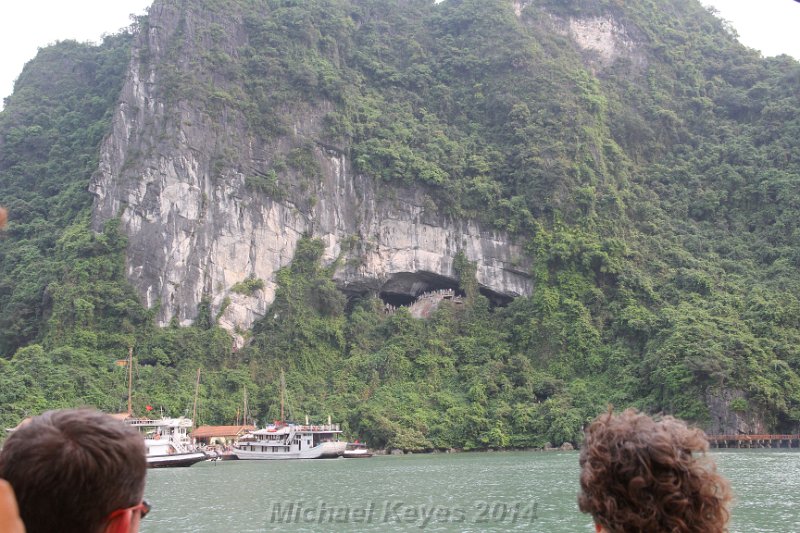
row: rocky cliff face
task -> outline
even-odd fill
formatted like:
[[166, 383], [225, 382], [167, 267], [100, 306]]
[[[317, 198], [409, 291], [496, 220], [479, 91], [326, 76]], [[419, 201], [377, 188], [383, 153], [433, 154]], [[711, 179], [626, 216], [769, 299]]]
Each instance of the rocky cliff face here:
[[[232, 331], [244, 330], [265, 313], [275, 296], [275, 272], [291, 262], [297, 241], [306, 233], [325, 240], [327, 261], [339, 260], [334, 279], [345, 292], [413, 296], [431, 289], [458, 285], [453, 263], [460, 254], [477, 264], [477, 279], [484, 293], [499, 301], [532, 293], [529, 266], [519, 246], [503, 233], [490, 230], [473, 221], [453, 219], [439, 213], [424, 191], [378, 185], [370, 176], [354, 175], [344, 147], [330, 147], [321, 136], [322, 119], [331, 106], [323, 102], [290, 111], [293, 132], [267, 141], [249, 133], [242, 116], [234, 111], [211, 114], [190, 99], [170, 99], [165, 96], [166, 75], [158, 66], [165, 55], [176, 53], [175, 42], [194, 34], [193, 46], [182, 46], [178, 52], [187, 76], [204, 43], [200, 29], [215, 24], [227, 38], [220, 46], [234, 56], [247, 37], [235, 15], [197, 12], [165, 2], [156, 2], [133, 50], [131, 62], [111, 133], [102, 146], [100, 166], [90, 188], [95, 196], [93, 219], [96, 229], [111, 218], [120, 217], [122, 229], [128, 236], [127, 274], [148, 307], [158, 306], [158, 321], [164, 325], [175, 317], [182, 324], [191, 324], [203, 299], [207, 300], [222, 325]], [[277, 159], [302, 146], [312, 155], [318, 172], [287, 171], [281, 181], [286, 193], [269, 195], [247, 186], [248, 175], [265, 175]], [[234, 284], [250, 278], [263, 279], [264, 287], [248, 295], [230, 291]], [[234, 82], [212, 78], [211, 82], [235, 93]]]
[[643, 38], [635, 27], [629, 27], [609, 14], [602, 16], [564, 17], [550, 13], [542, 20], [525, 16], [525, 10], [535, 3], [528, 0], [512, 0], [515, 15], [527, 25], [545, 25], [552, 31], [568, 38], [581, 53], [582, 60], [588, 69], [595, 75], [601, 75], [603, 71], [622, 59], [632, 71], [642, 71], [647, 65], [647, 58], [641, 49]]

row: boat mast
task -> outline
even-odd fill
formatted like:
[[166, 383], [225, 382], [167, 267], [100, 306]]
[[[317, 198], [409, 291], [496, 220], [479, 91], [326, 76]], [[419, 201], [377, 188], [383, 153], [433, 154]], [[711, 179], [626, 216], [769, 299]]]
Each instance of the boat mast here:
[[128, 409], [128, 415], [131, 416], [133, 415], [132, 404], [132, 358], [133, 348], [132, 344], [129, 348], [128, 360], [127, 364], [128, 368], [128, 401], [127, 405]]
[[285, 386], [285, 378], [284, 371], [285, 370], [281, 369], [281, 373], [280, 384], [281, 388], [280, 395], [280, 420], [281, 424], [285, 424], [284, 413], [284, 408]]
[[202, 368], [198, 367], [197, 372], [195, 392], [194, 398], [193, 409], [192, 425], [193, 429], [196, 425], [197, 415], [197, 405], [200, 377], [201, 369]]
[[[243, 426], [247, 426], [247, 418], [248, 408], [247, 391], [246, 386], [244, 386], [243, 403]], [[238, 414], [237, 416], [237, 422], [238, 420]]]

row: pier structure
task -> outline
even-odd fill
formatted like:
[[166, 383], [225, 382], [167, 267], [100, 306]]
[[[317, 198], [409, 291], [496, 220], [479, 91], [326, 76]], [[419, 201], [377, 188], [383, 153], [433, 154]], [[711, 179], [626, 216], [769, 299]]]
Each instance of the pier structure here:
[[739, 434], [735, 435], [707, 435], [708, 442], [712, 448], [800, 448], [800, 434]]

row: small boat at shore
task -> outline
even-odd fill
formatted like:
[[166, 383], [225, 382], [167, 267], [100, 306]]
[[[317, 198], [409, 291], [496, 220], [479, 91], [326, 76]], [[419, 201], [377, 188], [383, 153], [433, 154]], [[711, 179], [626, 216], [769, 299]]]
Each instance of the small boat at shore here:
[[348, 442], [342, 457], [347, 458], [368, 458], [373, 456], [373, 453], [370, 451], [365, 443], [357, 442]]
[[207, 460], [212, 462], [221, 461], [238, 460], [238, 458], [230, 446], [220, 447], [208, 446], [204, 448], [200, 448], [206, 455]]

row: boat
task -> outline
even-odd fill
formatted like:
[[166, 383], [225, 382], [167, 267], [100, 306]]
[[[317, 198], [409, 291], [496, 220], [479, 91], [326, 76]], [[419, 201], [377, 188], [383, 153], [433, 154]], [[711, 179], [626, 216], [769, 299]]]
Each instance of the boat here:
[[188, 430], [192, 428], [192, 420], [184, 417], [176, 418], [162, 417], [158, 419], [136, 418], [127, 418], [124, 422], [136, 428], [143, 434], [145, 443], [147, 464], [149, 468], [178, 467], [187, 467], [206, 459], [207, 455], [195, 447], [188, 435]]
[[233, 447], [233, 453], [241, 460], [317, 459], [324, 458], [336, 458], [343, 455], [347, 442], [338, 440], [342, 432], [338, 424], [331, 424], [330, 416], [326, 425], [309, 425], [307, 416], [305, 425], [299, 425], [285, 422], [284, 415], [284, 405], [286, 393], [285, 376], [281, 369], [280, 394], [280, 420], [260, 430], [250, 432], [238, 440]]
[[373, 456], [373, 453], [368, 449], [366, 444], [357, 441], [355, 442], [347, 442], [345, 450], [342, 457], [346, 458], [368, 458]]
[[233, 453], [241, 460], [317, 459], [324, 458], [337, 458], [344, 454], [347, 443], [338, 439], [342, 432], [338, 424], [314, 425], [301, 425], [280, 423], [270, 425], [263, 429], [252, 432], [240, 439], [233, 448]]
[[237, 460], [238, 458], [233, 452], [232, 448], [229, 446], [206, 446], [198, 448], [206, 454], [207, 461], [215, 462], [222, 461]]
[[[127, 413], [122, 413], [112, 416], [133, 427], [137, 428], [144, 438], [147, 464], [149, 468], [177, 467], [187, 467], [206, 459], [207, 455], [196, 448], [188, 434], [188, 430], [193, 428], [193, 420], [184, 417], [176, 418], [170, 418], [162, 416], [158, 419], [141, 418], [134, 416], [132, 403], [133, 365], [133, 346], [129, 346], [128, 359], [116, 362], [128, 367], [128, 406]], [[196, 417], [197, 393], [200, 376], [200, 369], [198, 369], [194, 411]], [[153, 408], [147, 405], [148, 412]]]

